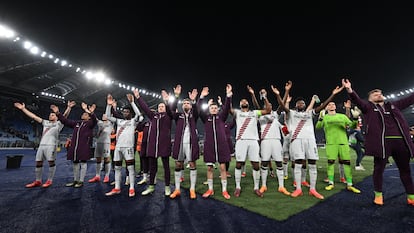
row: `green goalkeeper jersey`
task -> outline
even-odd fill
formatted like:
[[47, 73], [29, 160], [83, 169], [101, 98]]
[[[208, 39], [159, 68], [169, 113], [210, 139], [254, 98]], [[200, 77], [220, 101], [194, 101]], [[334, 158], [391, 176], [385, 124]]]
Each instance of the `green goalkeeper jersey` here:
[[348, 145], [348, 139], [346, 129], [353, 126], [353, 123], [345, 114], [337, 113], [333, 115], [326, 114], [321, 121], [319, 119], [316, 125], [316, 128], [319, 129], [323, 128], [325, 133], [326, 144], [333, 145], [338, 145], [342, 144], [344, 145]]

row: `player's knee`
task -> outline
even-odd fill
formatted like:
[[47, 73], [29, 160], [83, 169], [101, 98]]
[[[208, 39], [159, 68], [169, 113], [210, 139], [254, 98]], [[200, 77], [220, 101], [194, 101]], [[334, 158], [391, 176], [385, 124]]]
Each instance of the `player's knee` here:
[[339, 163], [342, 164], [346, 165], [350, 165], [350, 160], [339, 160]]
[[282, 168], [283, 166], [283, 165], [281, 161], [277, 161], [275, 162], [276, 164], [277, 169], [278, 168]]
[[257, 171], [261, 168], [260, 167], [258, 162], [253, 162], [255, 163], [252, 163], [253, 170]]
[[332, 165], [333, 164], [335, 163], [335, 160], [328, 160], [328, 162], [327, 160], [328, 164]]
[[122, 166], [122, 161], [114, 161], [115, 166]]
[[308, 161], [308, 165], [309, 164], [315, 165], [316, 164], [316, 160], [309, 159]]
[[261, 167], [266, 167], [267, 168], [269, 164], [269, 161], [262, 161], [261, 163]]
[[297, 159], [296, 161], [295, 159], [295, 164], [303, 164], [303, 160], [301, 159]]
[[[194, 162], [189, 162], [190, 168], [190, 170], [195, 170], [196, 168], [196, 163]], [[184, 168], [183, 165], [182, 168]]]
[[135, 164], [135, 160], [126, 160], [126, 164], [127, 166], [134, 165]]

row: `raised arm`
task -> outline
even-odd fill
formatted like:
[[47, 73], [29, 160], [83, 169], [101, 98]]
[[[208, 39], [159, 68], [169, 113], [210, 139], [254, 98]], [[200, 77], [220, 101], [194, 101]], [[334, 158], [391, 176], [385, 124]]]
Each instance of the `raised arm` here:
[[142, 121], [144, 119], [142, 115], [139, 110], [134, 101], [134, 95], [130, 94], [127, 94], [127, 98], [130, 103], [131, 106], [135, 114], [134, 120], [138, 122]]
[[285, 84], [285, 91], [283, 99], [282, 98], [283, 105], [280, 105], [279, 101], [278, 100], [279, 105], [277, 109], [278, 114], [280, 114], [280, 112], [284, 111], [286, 112], [285, 108], [289, 110], [289, 105], [292, 98], [291, 97], [289, 94], [289, 93], [291, 89], [293, 84], [291, 80], [288, 80]]
[[202, 106], [205, 98], [209, 93], [209, 88], [207, 87], [203, 87], [202, 92], [201, 90], [200, 96], [197, 102], [197, 109], [199, 113], [199, 115], [202, 121], [205, 122], [207, 118], [208, 113], [207, 115], [206, 111], [203, 111]]
[[138, 104], [146, 115], [150, 118], [151, 118], [155, 115], [154, 114], [148, 106], [140, 95], [138, 89], [135, 89], [134, 92], [134, 94], [137, 99]]
[[67, 104], [67, 107], [64, 112], [63, 115], [63, 116], [68, 117], [70, 113], [72, 108], [76, 105], [76, 102], [72, 100], [73, 101], [69, 101]]
[[354, 92], [351, 86], [351, 82], [347, 79], [342, 79], [342, 84], [347, 92], [352, 102], [354, 103], [361, 109], [362, 113], [366, 113], [370, 107], [370, 102], [362, 100], [355, 91]]
[[174, 115], [177, 110], [178, 102], [178, 100], [180, 96], [182, 89], [181, 85], [177, 84], [175, 88], [173, 88], [175, 98], [174, 101], [167, 103], [171, 106], [169, 108], [172, 114]]
[[250, 93], [252, 100], [253, 105], [255, 109], [261, 109], [261, 108], [255, 95], [254, 89], [251, 86], [247, 85], [248, 92]]
[[287, 113], [290, 111], [288, 107], [286, 107], [281, 97], [280, 98], [280, 93], [278, 89], [275, 86], [271, 85], [271, 88], [276, 97], [277, 100], [279, 105], [282, 109], [284, 111]]
[[263, 99], [265, 104], [264, 109], [259, 110], [261, 111], [261, 115], [265, 115], [271, 113], [272, 109], [272, 106], [268, 100], [267, 95], [267, 93], [265, 89], [263, 89], [260, 91], [260, 95], [261, 95]]
[[316, 108], [315, 109], [315, 113], [318, 113], [327, 106], [328, 103], [332, 101], [335, 96], [336, 95], [343, 90], [345, 86], [343, 84], [341, 87], [337, 86], [333, 89], [332, 93], [321, 105]]
[[82, 102], [82, 109], [89, 114], [90, 114], [91, 117], [89, 121], [88, 122], [90, 128], [91, 128], [95, 127], [98, 121], [96, 115], [95, 116], [94, 112], [96, 108], [96, 106], [97, 105], [93, 104], [89, 106], [86, 103]]
[[307, 108], [306, 107], [306, 111], [309, 111], [313, 109], [315, 104], [318, 97], [317, 95], [313, 95], [309, 104]]
[[55, 105], [50, 105], [50, 109], [56, 114], [60, 122], [66, 126], [73, 128], [76, 126], [76, 121], [67, 119], [66, 117], [62, 115], [59, 111], [59, 108]]
[[20, 103], [16, 102], [15, 104], [14, 102], [14, 106], [19, 109], [25, 114], [32, 119], [39, 123], [42, 123], [43, 119], [38, 116], [27, 109], [26, 108], [24, 103]]
[[123, 115], [118, 112], [117, 109], [117, 101], [114, 99], [113, 99], [111, 111], [112, 116], [116, 118], [123, 119]]
[[190, 92], [188, 92], [189, 99], [191, 100], [193, 112], [193, 117], [194, 117], [196, 121], [199, 116], [199, 112], [197, 108], [196, 101], [196, 100], [198, 93], [197, 89], [194, 89]]
[[108, 94], [107, 97], [107, 102], [105, 114], [106, 114], [108, 120], [114, 123], [115, 121], [116, 123], [116, 118], [119, 118], [117, 117], [113, 117], [112, 114], [112, 108], [115, 101], [112, 96], [113, 95]]
[[220, 113], [220, 119], [224, 120], [222, 121], [224, 122], [226, 121], [229, 113], [230, 113], [229, 109], [231, 108], [231, 98], [233, 94], [232, 91], [232, 86], [229, 84], [227, 84], [226, 87], [226, 98], [225, 103], [223, 107], [221, 112]]

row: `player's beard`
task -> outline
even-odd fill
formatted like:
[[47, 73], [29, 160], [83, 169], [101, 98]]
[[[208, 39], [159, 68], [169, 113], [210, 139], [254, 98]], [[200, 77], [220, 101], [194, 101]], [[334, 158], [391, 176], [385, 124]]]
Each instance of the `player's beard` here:
[[305, 106], [303, 107], [299, 107], [298, 106], [297, 111], [301, 112], [305, 110]]

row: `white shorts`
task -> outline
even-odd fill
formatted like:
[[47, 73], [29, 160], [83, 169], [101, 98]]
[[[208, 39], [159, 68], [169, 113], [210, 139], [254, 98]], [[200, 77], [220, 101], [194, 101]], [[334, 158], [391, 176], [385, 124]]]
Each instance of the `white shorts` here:
[[292, 159], [295, 160], [304, 159], [319, 160], [318, 152], [316, 143], [315, 139], [295, 139], [294, 141], [290, 143], [290, 154]]
[[180, 149], [180, 150], [177, 161], [182, 162], [187, 161], [185, 162], [190, 162], [192, 161], [191, 148], [191, 143], [183, 143]]
[[133, 148], [129, 147], [117, 147], [115, 148], [114, 157], [114, 161], [122, 161], [123, 159], [127, 160], [131, 160], [135, 159]]
[[260, 161], [260, 157], [259, 153], [260, 149], [258, 141], [254, 140], [245, 140], [241, 139], [236, 141], [235, 149], [235, 153], [236, 161], [239, 162], [245, 162], [248, 155], [249, 160], [252, 162], [258, 162]]
[[52, 161], [56, 160], [56, 146], [52, 145], [40, 145], [38, 148], [36, 155], [36, 161], [42, 161], [46, 160], [48, 161]]
[[97, 143], [96, 146], [94, 153], [94, 156], [95, 158], [100, 157], [108, 158], [110, 155], [110, 143]]
[[283, 160], [282, 153], [282, 147], [281, 143], [279, 139], [265, 139], [261, 141], [260, 149], [261, 161], [270, 161], [272, 160], [281, 162]]

